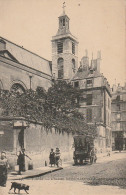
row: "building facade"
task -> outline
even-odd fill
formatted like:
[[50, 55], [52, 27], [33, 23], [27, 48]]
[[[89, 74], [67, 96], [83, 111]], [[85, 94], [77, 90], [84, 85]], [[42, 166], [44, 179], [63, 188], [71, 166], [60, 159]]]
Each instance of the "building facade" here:
[[[89, 59], [87, 55], [82, 58], [80, 66], [78, 70], [78, 40], [70, 33], [69, 25], [70, 19], [64, 12], [59, 18], [59, 28], [56, 36], [52, 36], [52, 62], [41, 57], [36, 54], [29, 51], [20, 46], [13, 43], [4, 38], [0, 37], [0, 89], [9, 90], [15, 88], [19, 91], [24, 91], [28, 89], [36, 90], [38, 86], [45, 88], [47, 91], [52, 85], [52, 79], [61, 79], [71, 81], [75, 87], [81, 88], [82, 94], [79, 101], [80, 106], [79, 111], [83, 113], [87, 123], [95, 125], [98, 133], [95, 144], [99, 152], [105, 152], [107, 147], [111, 147], [111, 129], [110, 125], [111, 119], [111, 90], [106, 78], [100, 73], [100, 65], [101, 57], [99, 51], [98, 53], [97, 59], [91, 59], [91, 65], [89, 65]], [[59, 147], [61, 150], [63, 160], [67, 160], [72, 158], [73, 151], [72, 150], [73, 138], [72, 134], [60, 134], [53, 129], [52, 132], [46, 132], [42, 125], [31, 123], [24, 128], [24, 124], [22, 121], [20, 126], [14, 126], [15, 120], [14, 118], [10, 119], [9, 118], [4, 121], [2, 117], [0, 117], [1, 122], [0, 129], [0, 150], [5, 150], [10, 152], [10, 158], [20, 149], [19, 138], [20, 132], [24, 131], [23, 137], [24, 141], [24, 145], [27, 153], [31, 153], [35, 164], [39, 161], [44, 165], [45, 160], [48, 161], [49, 152], [51, 147]], [[16, 155], [15, 160], [13, 163], [13, 157], [10, 161], [14, 167], [16, 161]], [[20, 123], [20, 119], [16, 119], [16, 123]], [[37, 157], [41, 154], [41, 158]], [[39, 162], [36, 166], [40, 166]]]
[[50, 87], [52, 83], [51, 62], [23, 48], [1, 37], [0, 38], [0, 88], [6, 90], [11, 90], [11, 88], [15, 87], [19, 90], [26, 91], [24, 90], [32, 88], [34, 90], [36, 90], [37, 86], [39, 86], [45, 88], [46, 90]]
[[56, 35], [52, 37], [52, 73], [56, 80], [57, 79], [63, 79], [68, 80], [72, 79], [72, 78], [77, 71], [78, 67], [78, 42], [76, 38], [71, 33], [69, 29], [69, 17], [63, 12], [64, 13], [60, 16], [59, 17], [59, 27], [58, 31]]
[[97, 59], [93, 59], [91, 60], [91, 64], [89, 67], [89, 61], [88, 56], [84, 56], [81, 61], [79, 70], [73, 78], [72, 81], [74, 87], [77, 87], [81, 89], [82, 94], [79, 101], [79, 111], [82, 112], [87, 123], [91, 125], [95, 125], [97, 130], [97, 136], [95, 141], [95, 145], [98, 151], [105, 152], [108, 147], [111, 147], [111, 91], [109, 83], [108, 83], [106, 78], [100, 72], [100, 54], [98, 51], [98, 57]]
[[112, 125], [112, 149], [115, 150], [126, 150], [126, 82], [124, 86], [117, 85], [119, 86], [113, 85], [112, 92], [112, 115], [111, 119]]

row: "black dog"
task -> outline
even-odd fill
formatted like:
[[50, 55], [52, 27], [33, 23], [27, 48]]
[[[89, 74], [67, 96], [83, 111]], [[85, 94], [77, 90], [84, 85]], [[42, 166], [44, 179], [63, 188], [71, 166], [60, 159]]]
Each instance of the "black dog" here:
[[16, 193], [16, 189], [18, 189], [18, 193], [20, 193], [20, 190], [26, 190], [24, 191], [28, 194], [27, 190], [29, 190], [29, 186], [25, 184], [15, 182], [11, 182], [12, 184], [10, 189], [9, 192], [10, 194], [10, 190], [14, 188], [14, 193]]

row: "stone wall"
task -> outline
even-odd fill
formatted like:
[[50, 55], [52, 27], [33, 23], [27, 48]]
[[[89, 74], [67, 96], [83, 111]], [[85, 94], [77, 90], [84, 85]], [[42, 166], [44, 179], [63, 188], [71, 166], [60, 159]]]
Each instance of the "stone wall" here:
[[32, 76], [31, 83], [31, 87], [34, 91], [38, 86], [44, 87], [47, 90], [51, 85], [51, 76], [43, 73], [34, 69], [33, 69], [21, 64], [0, 56], [0, 74], [1, 88], [5, 89], [6, 90], [10, 90], [10, 89], [14, 83], [18, 83], [22, 85], [24, 88], [25, 89], [29, 89], [30, 87], [30, 80], [29, 76]]
[[[72, 160], [73, 156], [73, 137], [71, 134], [63, 133], [56, 132], [55, 129], [49, 130], [47, 130], [40, 125], [30, 124], [24, 131], [24, 146], [26, 150], [26, 154], [30, 157], [32, 158], [33, 163], [34, 167], [35, 167], [45, 166], [45, 162], [46, 160], [48, 166], [49, 164], [49, 155], [51, 148], [56, 149], [56, 147], [59, 147], [61, 152], [61, 157], [62, 161], [67, 161]], [[9, 129], [9, 125], [7, 122], [7, 127], [8, 129], [6, 131], [6, 124], [5, 124], [3, 129], [2, 130], [4, 131], [4, 135], [0, 137], [0, 142], [1, 140], [2, 146], [0, 143], [0, 151], [4, 150], [5, 151], [6, 151], [9, 162], [11, 168], [14, 169], [15, 166], [17, 162], [17, 154], [19, 153], [20, 149], [18, 137], [19, 133], [21, 129], [13, 129], [11, 123], [10, 130]], [[29, 160], [27, 157], [26, 160], [26, 170], [28, 167]]]

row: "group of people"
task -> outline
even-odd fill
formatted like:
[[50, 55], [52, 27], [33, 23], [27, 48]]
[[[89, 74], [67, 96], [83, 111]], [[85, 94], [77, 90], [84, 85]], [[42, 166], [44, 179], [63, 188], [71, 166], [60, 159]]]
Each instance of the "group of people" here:
[[61, 156], [60, 149], [58, 148], [56, 148], [55, 153], [53, 149], [52, 148], [49, 156], [50, 163], [51, 167], [53, 164], [55, 166], [56, 164], [58, 168], [59, 164], [60, 156]]

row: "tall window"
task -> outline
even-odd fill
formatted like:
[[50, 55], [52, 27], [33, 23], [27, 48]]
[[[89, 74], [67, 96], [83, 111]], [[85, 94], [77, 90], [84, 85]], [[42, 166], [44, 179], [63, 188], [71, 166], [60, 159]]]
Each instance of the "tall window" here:
[[117, 95], [116, 100], [119, 101], [120, 101], [120, 95]]
[[72, 42], [72, 54], [75, 54], [75, 44], [76, 43]]
[[86, 119], [87, 117], [87, 122], [91, 122], [92, 120], [92, 109], [87, 109], [87, 115]]
[[63, 42], [58, 42], [57, 45], [57, 53], [63, 53]]
[[92, 105], [92, 94], [87, 94], [87, 105]]
[[87, 87], [92, 87], [92, 83], [93, 85], [92, 80], [93, 79], [88, 79], [87, 82]]
[[65, 26], [65, 17], [63, 20], [63, 26]]
[[76, 67], [75, 66], [75, 59], [72, 59], [72, 69], [75, 74]]
[[64, 74], [63, 66], [65, 66], [63, 64], [64, 62], [63, 58], [59, 58], [58, 61], [58, 78], [61, 79], [63, 78]]
[[79, 87], [79, 82], [77, 81], [75, 82], [74, 83], [74, 87]]

